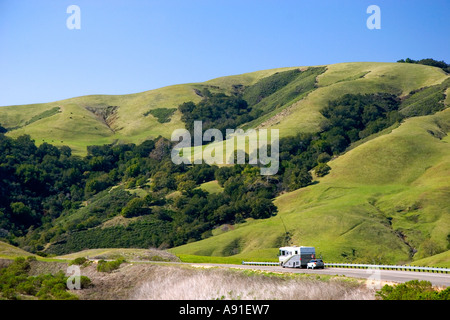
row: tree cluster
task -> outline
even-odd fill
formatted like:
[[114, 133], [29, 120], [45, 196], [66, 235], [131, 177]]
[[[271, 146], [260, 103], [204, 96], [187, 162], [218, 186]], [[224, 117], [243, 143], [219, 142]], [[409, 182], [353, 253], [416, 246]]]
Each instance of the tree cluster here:
[[436, 67], [440, 68], [445, 71], [445, 72], [450, 73], [450, 64], [448, 64], [444, 61], [438, 61], [434, 59], [430, 58], [423, 59], [419, 60], [415, 60], [408, 58], [404, 59], [401, 59], [396, 62], [401, 63], [410, 63], [427, 65]]
[[398, 111], [400, 101], [396, 96], [385, 93], [380, 93], [376, 94], [347, 94], [337, 99], [330, 102], [328, 106], [322, 109], [321, 112], [326, 119], [322, 124], [322, 128], [324, 131], [321, 135], [322, 138], [329, 147], [329, 151], [337, 154], [343, 151], [349, 144], [382, 130], [397, 122], [401, 121], [403, 117]]
[[187, 128], [193, 137], [194, 121], [202, 121], [203, 131], [212, 128], [220, 130], [225, 137], [226, 133], [226, 129], [234, 129], [242, 124], [254, 120], [250, 115], [251, 109], [245, 100], [238, 96], [228, 96], [222, 93], [212, 93], [206, 88], [202, 91], [203, 99], [197, 104], [191, 101], [181, 104], [178, 108], [182, 115], [181, 120], [185, 122]]

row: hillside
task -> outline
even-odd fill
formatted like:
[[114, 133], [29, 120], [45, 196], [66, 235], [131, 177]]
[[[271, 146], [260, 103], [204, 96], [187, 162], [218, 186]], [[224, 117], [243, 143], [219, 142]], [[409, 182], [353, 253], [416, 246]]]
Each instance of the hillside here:
[[[201, 83], [181, 84], [129, 95], [97, 95], [85, 96], [47, 103], [28, 105], [0, 107], [0, 124], [9, 130], [8, 135], [14, 137], [27, 133], [38, 143], [47, 142], [56, 145], [68, 145], [78, 154], [85, 154], [86, 146], [120, 142], [128, 142], [139, 143], [147, 139], [161, 135], [169, 139], [174, 129], [184, 127], [177, 109], [182, 102], [202, 100], [199, 92], [206, 87], [213, 92], [223, 92], [229, 94], [238, 88], [250, 86], [278, 72], [297, 69], [293, 67], [260, 71], [233, 76], [222, 77]], [[266, 103], [256, 105], [264, 111], [257, 119], [249, 123], [246, 127], [256, 127], [279, 128], [281, 136], [294, 135], [299, 132], [314, 132], [319, 130], [319, 123], [323, 118], [319, 111], [331, 98], [348, 93], [370, 93], [382, 91], [405, 96], [412, 90], [441, 83], [447, 76], [441, 69], [421, 65], [394, 63], [344, 63], [324, 66], [326, 71], [308, 78], [299, 78], [266, 99]], [[159, 109], [169, 113], [162, 124], [156, 115], [149, 112]], [[306, 71], [307, 67], [297, 67]], [[277, 107], [270, 108], [271, 103]]]
[[[327, 261], [365, 261], [396, 263], [410, 261], [414, 252], [414, 260], [448, 250], [448, 236], [450, 228], [449, 183], [450, 153], [448, 132], [450, 127], [450, 109], [433, 115], [408, 119], [399, 127], [386, 134], [373, 139], [349, 151], [329, 163], [332, 168], [329, 175], [318, 179], [319, 183], [276, 197], [275, 203], [279, 211], [276, 216], [260, 221], [250, 221], [231, 231], [202, 241], [185, 245], [171, 250], [175, 254], [208, 255], [224, 256], [231, 246], [240, 253], [233, 257], [245, 259], [260, 258], [273, 259], [276, 255], [278, 247], [285, 244], [285, 229], [290, 234], [289, 243], [315, 246]], [[440, 139], [429, 132], [440, 133], [444, 138]], [[450, 263], [447, 256], [446, 265]]]
[[446, 77], [442, 70], [421, 65], [413, 65], [390, 63], [347, 63], [327, 65], [327, 71], [317, 77], [317, 89], [312, 92], [305, 98], [289, 106], [282, 114], [278, 114], [263, 123], [261, 127], [274, 128], [280, 128], [280, 136], [292, 135], [300, 131], [316, 131], [323, 118], [319, 111], [331, 100], [348, 93], [365, 93], [386, 92], [400, 96], [404, 96], [414, 89], [435, 85], [442, 82]]
[[[288, 244], [311, 245], [328, 261], [388, 263], [408, 263], [414, 261], [449, 265], [448, 252], [450, 245], [449, 146], [450, 114], [449, 103], [450, 77], [442, 69], [418, 64], [357, 62], [322, 66], [281, 68], [219, 78], [200, 83], [184, 84], [134, 94], [115, 96], [100, 95], [79, 97], [50, 103], [0, 107], [0, 124], [8, 130], [0, 144], [5, 154], [0, 156], [5, 165], [0, 173], [9, 179], [0, 200], [0, 235], [7, 235], [11, 241], [32, 252], [62, 255], [87, 249], [161, 247], [179, 255], [214, 256], [234, 260], [274, 260], [279, 246]], [[192, 128], [192, 119], [204, 114], [210, 126], [223, 125], [223, 115], [211, 116], [215, 106], [225, 106], [224, 113], [231, 112], [233, 122], [244, 128], [272, 128], [281, 130], [281, 171], [273, 177], [261, 177], [252, 166], [217, 167], [199, 166], [175, 166], [170, 160], [169, 143], [157, 136], [169, 138], [174, 128]], [[28, 133], [38, 145], [46, 141], [56, 146], [69, 145], [75, 155], [88, 155], [81, 159], [45, 145], [35, 149], [27, 139], [12, 140]], [[109, 144], [87, 150], [87, 146]]]
[[28, 252], [9, 244], [4, 242], [0, 241], [0, 259], [14, 259], [18, 257], [23, 257], [32, 256], [32, 254]]
[[[230, 93], [233, 85], [240, 84], [246, 86], [253, 84], [261, 78], [283, 70], [290, 68], [261, 71], [235, 76], [224, 77], [197, 84], [181, 84], [129, 95], [95, 95], [85, 96], [47, 103], [27, 105], [0, 107], [0, 124], [9, 130], [8, 136], [17, 137], [23, 134], [29, 134], [38, 144], [45, 142], [57, 145], [68, 145], [78, 154], [85, 154], [87, 145], [99, 145], [108, 143], [125, 142], [139, 143], [147, 139], [154, 138], [160, 135], [169, 138], [174, 129], [185, 127], [180, 118], [180, 113], [177, 109], [182, 102], [202, 100], [200, 96], [196, 93], [205, 88], [215, 91]], [[156, 116], [149, 112], [156, 109], [168, 110], [171, 114], [167, 122], [160, 122]]]

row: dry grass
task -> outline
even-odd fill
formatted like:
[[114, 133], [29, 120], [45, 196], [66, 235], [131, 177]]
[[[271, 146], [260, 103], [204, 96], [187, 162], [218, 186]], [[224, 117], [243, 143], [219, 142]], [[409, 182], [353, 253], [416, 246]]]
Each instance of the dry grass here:
[[[278, 274], [245, 270], [218, 268], [194, 268], [188, 265], [176, 265], [137, 263], [126, 263], [121, 265], [119, 269], [110, 273], [98, 272], [95, 263], [81, 269], [81, 275], [89, 277], [94, 285], [86, 289], [72, 291], [82, 300], [223, 300], [347, 300], [373, 300], [375, 292], [362, 282], [345, 278], [328, 276], [318, 279], [310, 275]], [[67, 271], [67, 263], [32, 261], [30, 274], [35, 275]], [[5, 267], [10, 264], [11, 260], [0, 259], [0, 268]]]
[[119, 269], [110, 273], [98, 272], [96, 269], [96, 264], [81, 269], [81, 275], [89, 277], [91, 279], [93, 286], [89, 288], [74, 292], [78, 295], [81, 300], [130, 300], [135, 290], [142, 285], [144, 281], [152, 280], [155, 281], [155, 269], [162, 267], [149, 264], [122, 264]]
[[129, 261], [164, 261], [179, 262], [180, 260], [178, 257], [164, 250], [153, 248], [146, 249], [128, 248], [105, 248], [103, 249], [89, 249], [74, 253], [60, 256], [56, 257], [57, 259], [72, 260], [81, 257], [85, 257], [93, 259], [114, 259], [123, 258]]
[[213, 269], [193, 270], [189, 268], [166, 267], [155, 269], [155, 276], [150, 280], [144, 282], [134, 293], [130, 298], [138, 300], [209, 300], [213, 299], [240, 300], [347, 300], [365, 300], [374, 299], [374, 293], [363, 285], [353, 282], [341, 280], [335, 278], [325, 281], [318, 280], [307, 277], [298, 277], [250, 274], [240, 271], [220, 269]]

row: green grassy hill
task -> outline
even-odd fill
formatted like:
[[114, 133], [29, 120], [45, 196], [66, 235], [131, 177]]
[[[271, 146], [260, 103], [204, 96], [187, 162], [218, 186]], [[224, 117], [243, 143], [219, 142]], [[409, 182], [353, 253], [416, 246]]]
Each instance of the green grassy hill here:
[[316, 132], [323, 117], [319, 112], [329, 101], [348, 93], [357, 94], [384, 92], [404, 96], [412, 90], [441, 83], [447, 77], [441, 69], [428, 67], [423, 65], [412, 65], [396, 63], [368, 63], [347, 63], [327, 65], [327, 71], [317, 77], [317, 88], [306, 97], [290, 106], [283, 112], [266, 121], [262, 126], [269, 128], [280, 128], [280, 136], [288, 136], [300, 132]]
[[[197, 102], [202, 98], [195, 92], [200, 92], [203, 88], [207, 88], [213, 92], [221, 92], [230, 93], [233, 85], [240, 84], [244, 86], [250, 85], [265, 77], [277, 72], [294, 68], [280, 68], [214, 79], [203, 83], [176, 85], [134, 94], [122, 95], [94, 95], [78, 97], [54, 102], [37, 104], [0, 107], [0, 124], [9, 130], [8, 135], [15, 137], [28, 133], [37, 143], [47, 142], [56, 145], [68, 145], [78, 154], [85, 154], [87, 145], [98, 145], [117, 142], [117, 141], [139, 143], [147, 139], [154, 138], [161, 135], [169, 139], [174, 129], [184, 128], [184, 123], [180, 119], [180, 113], [176, 110], [181, 103], [189, 101]], [[148, 112], [156, 109], [166, 109], [174, 111], [170, 118], [170, 121], [161, 123], [155, 115]]]
[[[326, 177], [319, 178], [310, 186], [279, 195], [274, 202], [278, 209], [277, 215], [267, 219], [249, 219], [242, 223], [224, 228], [206, 239], [170, 249], [173, 253], [192, 260], [192, 255], [216, 257], [222, 261], [257, 260], [275, 260], [278, 247], [288, 244], [313, 245], [327, 262], [420, 263], [450, 266], [449, 251], [450, 245], [450, 150], [449, 146], [450, 112], [449, 108], [430, 115], [412, 117], [352, 144], [345, 153], [327, 163], [332, 169]], [[260, 112], [258, 117], [242, 127], [272, 128], [279, 129], [281, 138], [303, 132], [319, 132], [324, 116], [319, 112], [331, 101], [348, 93], [392, 93], [404, 100], [419, 92], [404, 111], [410, 113], [419, 111], [441, 88], [436, 86], [448, 82], [450, 76], [438, 68], [416, 64], [360, 62], [336, 64], [311, 68], [303, 67], [281, 68], [219, 78], [201, 83], [183, 84], [134, 94], [113, 96], [101, 95], [79, 97], [55, 102], [21, 106], [0, 107], [0, 124], [9, 130], [7, 134], [14, 137], [28, 133], [38, 144], [45, 141], [57, 145], [69, 145], [78, 154], [84, 154], [88, 145], [122, 142], [140, 142], [160, 135], [169, 138], [174, 129], [185, 127], [177, 107], [183, 102], [201, 100], [202, 89], [230, 94], [254, 85], [246, 94], [255, 101], [254, 109]], [[281, 72], [296, 69], [306, 71], [292, 78], [279, 88], [267, 82], [268, 77], [282, 78]], [[89, 212], [80, 208], [73, 216], [59, 217], [55, 224], [78, 219]], [[220, 193], [223, 189], [215, 182], [206, 182], [200, 188], [213, 193]], [[445, 108], [449, 105], [450, 88], [443, 86], [445, 94]], [[103, 227], [119, 222], [126, 224], [128, 219], [105, 221]]]
[[[404, 263], [448, 250], [448, 237], [450, 230], [450, 182], [448, 178], [450, 166], [450, 153], [448, 133], [450, 126], [450, 109], [434, 115], [409, 119], [391, 132], [373, 139], [351, 150], [329, 163], [332, 169], [329, 175], [319, 179], [319, 183], [279, 196], [275, 202], [279, 211], [277, 215], [265, 220], [253, 220], [241, 225], [233, 230], [198, 242], [172, 249], [172, 253], [211, 256], [226, 256], [232, 247], [238, 253], [232, 258], [251, 259], [275, 259], [278, 246], [290, 243], [315, 247], [327, 261], [367, 261], [393, 263]], [[440, 139], [429, 132], [439, 132], [446, 137]], [[450, 265], [447, 254], [445, 261], [442, 265]], [[286, 230], [291, 236], [286, 243]]]
[[14, 246], [1, 241], [0, 242], [0, 259], [14, 259], [18, 257], [21, 257], [34, 256], [34, 255], [26, 251]]
[[[433, 259], [419, 260], [423, 257], [438, 254], [445, 256], [439, 260], [440, 265], [450, 265], [448, 255], [441, 253], [449, 248], [450, 213], [449, 144], [450, 113], [448, 109], [431, 116], [410, 118], [398, 127], [394, 126], [367, 138], [351, 148], [348, 152], [329, 163], [332, 169], [329, 175], [320, 179], [317, 184], [279, 196], [275, 202], [279, 210], [277, 216], [261, 221], [250, 221], [229, 232], [198, 242], [176, 248], [171, 251], [180, 254], [211, 256], [227, 256], [230, 251], [237, 252], [232, 258], [267, 260], [275, 259], [278, 246], [285, 244], [312, 245], [329, 261], [366, 261], [396, 263], [405, 263], [417, 260], [427, 264]], [[420, 65], [415, 65], [375, 63], [354, 63], [327, 66], [327, 71], [317, 77], [317, 89], [269, 120], [262, 123], [263, 127], [280, 128], [282, 136], [300, 132], [316, 131], [323, 118], [319, 111], [331, 100], [346, 93], [363, 93], [386, 92], [405, 97], [414, 90], [439, 84], [448, 77], [441, 70]], [[286, 231], [290, 234], [286, 241]]]
[[[78, 97], [54, 102], [28, 105], [0, 107], [0, 124], [9, 130], [8, 135], [15, 137], [27, 133], [39, 143], [46, 142], [56, 145], [67, 145], [74, 149], [74, 153], [85, 154], [87, 145], [96, 145], [121, 141], [137, 143], [162, 135], [168, 139], [175, 128], [184, 128], [179, 111], [175, 110], [182, 102], [192, 101], [197, 102], [202, 98], [198, 94], [204, 87], [214, 92], [223, 92], [229, 94], [239, 85], [244, 87], [252, 85], [264, 78], [279, 72], [296, 69], [306, 70], [305, 66], [258, 71], [234, 76], [221, 77], [201, 83], [181, 84], [129, 95], [94, 95]], [[415, 64], [385, 63], [345, 63], [324, 66], [326, 71], [316, 77], [315, 90], [302, 87], [308, 85], [309, 80], [300, 78], [285, 87], [285, 91], [302, 93], [295, 98], [284, 101], [273, 110], [269, 110], [248, 126], [255, 127], [279, 128], [281, 136], [293, 135], [299, 132], [314, 132], [319, 129], [318, 125], [323, 118], [319, 111], [328, 101], [346, 93], [371, 93], [379, 91], [405, 95], [412, 90], [440, 83], [447, 77], [441, 69]], [[169, 121], [161, 123], [152, 111], [156, 109], [172, 110], [173, 114], [169, 117]], [[279, 99], [289, 97], [286, 93], [281, 92]]]

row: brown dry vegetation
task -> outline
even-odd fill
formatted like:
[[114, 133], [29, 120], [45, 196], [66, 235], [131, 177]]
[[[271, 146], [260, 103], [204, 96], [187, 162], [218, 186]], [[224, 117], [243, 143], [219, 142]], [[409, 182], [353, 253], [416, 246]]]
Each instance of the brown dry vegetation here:
[[[294, 274], [281, 274], [215, 267], [211, 268], [198, 268], [185, 264], [176, 265], [145, 263], [123, 263], [120, 268], [109, 273], [97, 271], [96, 264], [92, 262], [81, 268], [81, 275], [89, 277], [92, 282], [91, 286], [82, 290], [70, 291], [83, 300], [212, 300], [216, 299], [235, 300], [365, 300], [375, 299], [375, 291], [369, 288], [362, 282], [346, 278], [326, 276], [319, 279], [315, 276]], [[32, 261], [30, 275], [53, 273], [60, 271], [67, 272], [68, 263]], [[8, 266], [12, 261], [0, 259], [0, 268]]]
[[184, 265], [175, 266], [150, 264], [123, 264], [120, 269], [110, 273], [98, 273], [93, 265], [82, 270], [82, 274], [90, 278], [95, 286], [78, 292], [79, 298], [92, 300], [99, 299], [105, 300], [114, 299], [151, 300], [201, 300], [222, 299], [249, 300], [253, 299], [266, 300], [276, 299], [285, 300], [317, 300], [321, 299], [332, 300], [361, 300], [374, 299], [374, 292], [359, 282], [334, 278], [320, 280], [307, 276], [268, 275], [245, 271], [218, 268], [200, 269]]
[[179, 258], [173, 254], [167, 251], [154, 248], [143, 249], [129, 248], [107, 248], [105, 249], [89, 249], [74, 253], [60, 256], [58, 257], [59, 259], [70, 260], [81, 257], [86, 257], [92, 259], [106, 259], [104, 260], [117, 259], [122, 258], [129, 261], [161, 261], [180, 262]]

